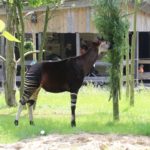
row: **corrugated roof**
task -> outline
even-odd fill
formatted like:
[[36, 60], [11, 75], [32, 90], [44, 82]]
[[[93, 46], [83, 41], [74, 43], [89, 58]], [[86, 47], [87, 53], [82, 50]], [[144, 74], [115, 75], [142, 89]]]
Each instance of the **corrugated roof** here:
[[[140, 10], [146, 13], [150, 14], [150, 0], [142, 0], [140, 7]], [[135, 0], [130, 0], [131, 5], [133, 8]]]
[[150, 15], [150, 0], [143, 0], [142, 4], [141, 5], [140, 9], [146, 13], [149, 13]]

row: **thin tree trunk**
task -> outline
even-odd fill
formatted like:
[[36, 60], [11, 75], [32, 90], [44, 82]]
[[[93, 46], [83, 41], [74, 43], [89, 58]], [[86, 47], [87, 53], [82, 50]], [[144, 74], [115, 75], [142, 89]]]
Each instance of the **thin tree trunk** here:
[[[126, 55], [125, 53], [126, 57], [126, 99], [129, 100], [130, 92], [130, 74], [129, 65], [130, 67], [129, 58], [130, 60], [129, 55], [129, 31], [127, 31], [126, 34], [125, 38], [126, 42], [125, 40]], [[128, 0], [126, 0], [126, 8], [127, 14], [129, 14], [128, 7]], [[126, 19], [128, 19], [127, 16]]]
[[120, 71], [121, 71], [120, 74], [120, 93], [119, 97], [120, 101], [122, 98], [122, 94], [123, 80], [123, 66], [124, 68], [123, 64], [124, 66], [123, 61], [123, 57], [121, 58]]
[[24, 24], [22, 10], [21, 1], [17, 0], [16, 2], [17, 2], [18, 13], [20, 22], [21, 29], [20, 34], [21, 41], [20, 46], [20, 52], [21, 64], [20, 62], [21, 68], [21, 79], [20, 94], [20, 98], [22, 96], [24, 88], [24, 84], [25, 74], [25, 65], [24, 60], [25, 62], [24, 53], [24, 35], [25, 33], [24, 28]]
[[118, 95], [119, 94], [115, 93], [116, 95], [117, 96], [113, 97], [113, 120], [115, 120], [115, 121], [119, 120], [119, 104], [118, 100], [119, 102]]
[[[118, 121], [120, 117], [119, 116], [119, 101], [121, 93], [120, 93], [121, 91], [117, 89], [122, 89], [120, 88], [121, 82], [120, 84], [121, 71], [123, 70], [120, 70], [121, 68], [120, 64], [117, 63], [122, 61], [120, 60], [123, 58], [119, 57], [117, 58], [118, 62], [115, 62], [115, 56], [118, 56], [123, 54], [119, 54], [117, 50], [114, 49], [114, 46], [113, 49], [112, 47], [113, 51], [111, 51], [111, 55], [112, 65], [110, 73], [111, 83], [112, 83], [111, 86], [112, 86], [111, 89], [111, 95], [113, 102], [113, 117], [114, 121]], [[118, 68], [117, 70], [115, 69]]]
[[[7, 40], [6, 43], [6, 61], [5, 65], [6, 79], [4, 83], [5, 92], [5, 96], [6, 104], [9, 106], [16, 106], [17, 104], [15, 96], [16, 90], [16, 65], [14, 53], [14, 43]], [[10, 4], [8, 0], [7, 2], [6, 8], [7, 14], [7, 31], [12, 34], [14, 34], [14, 9], [13, 5]]]
[[130, 79], [129, 76], [130, 78], [129, 74], [130, 76], [129, 67], [129, 36], [127, 31], [126, 36], [126, 99], [129, 99], [130, 91]]
[[48, 5], [46, 8], [45, 20], [43, 32], [42, 39], [40, 47], [40, 51], [38, 61], [41, 62], [43, 58], [43, 49], [45, 44], [46, 36], [47, 28], [49, 20], [49, 15], [50, 9]]
[[133, 28], [134, 31], [132, 37], [132, 42], [131, 57], [131, 85], [130, 94], [131, 92], [130, 99], [130, 105], [133, 106], [134, 106], [134, 94], [135, 80], [134, 82], [135, 74], [135, 55], [136, 41], [136, 27], [137, 13], [137, 9], [138, 1], [137, 0], [135, 1], [134, 12], [135, 12], [134, 15], [134, 30]]

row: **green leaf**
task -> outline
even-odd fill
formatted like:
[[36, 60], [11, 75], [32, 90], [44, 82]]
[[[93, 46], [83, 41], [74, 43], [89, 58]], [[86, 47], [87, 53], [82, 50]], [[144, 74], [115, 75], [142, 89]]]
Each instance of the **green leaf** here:
[[5, 30], [2, 34], [2, 36], [3, 36], [10, 41], [18, 42], [22, 42], [16, 38], [8, 32], [6, 31]]
[[141, 3], [141, 0], [137, 0], [138, 3]]
[[14, 3], [14, 0], [9, 0], [9, 3], [12, 4]]
[[2, 32], [5, 28], [5, 24], [1, 19], [0, 21], [0, 32]]

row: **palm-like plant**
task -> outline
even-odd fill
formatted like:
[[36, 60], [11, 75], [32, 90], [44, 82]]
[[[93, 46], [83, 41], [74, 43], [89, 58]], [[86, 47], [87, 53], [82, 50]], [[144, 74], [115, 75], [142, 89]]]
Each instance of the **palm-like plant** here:
[[121, 12], [122, 1], [120, 0], [95, 0], [95, 23], [98, 30], [100, 34], [104, 39], [109, 41], [111, 44], [111, 50], [109, 53], [109, 59], [108, 61], [112, 64], [110, 70], [110, 98], [114, 99], [113, 100], [113, 116], [114, 120], [119, 120], [119, 101], [120, 97], [121, 81], [120, 83], [121, 74], [122, 70], [121, 69], [122, 60], [124, 52], [125, 47], [125, 36], [127, 31], [128, 33], [128, 21], [124, 20], [126, 19], [122, 17], [122, 10]]

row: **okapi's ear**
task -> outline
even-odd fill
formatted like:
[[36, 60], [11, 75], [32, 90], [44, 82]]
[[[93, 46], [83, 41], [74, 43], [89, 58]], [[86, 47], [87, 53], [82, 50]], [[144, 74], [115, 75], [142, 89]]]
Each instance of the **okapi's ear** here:
[[97, 36], [97, 38], [93, 41], [93, 45], [98, 46], [100, 45], [103, 40], [104, 42], [104, 39]]

